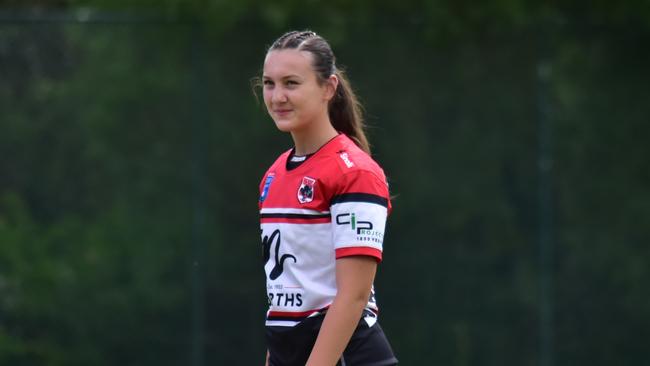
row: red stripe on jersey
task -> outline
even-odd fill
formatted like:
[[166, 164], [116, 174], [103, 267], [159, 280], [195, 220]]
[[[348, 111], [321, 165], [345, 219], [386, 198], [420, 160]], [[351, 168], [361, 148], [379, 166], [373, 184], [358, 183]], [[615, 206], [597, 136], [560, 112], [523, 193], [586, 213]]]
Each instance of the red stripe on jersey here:
[[303, 218], [295, 218], [278, 217], [274, 218], [260, 218], [261, 223], [278, 223], [301, 224], [314, 224], [331, 223], [331, 217], [320, 217], [311, 219]]
[[335, 250], [335, 255], [337, 259], [350, 256], [367, 256], [374, 257], [380, 263], [382, 259], [382, 254], [381, 250], [375, 248], [367, 247], [347, 247], [345, 248], [340, 248]]
[[303, 318], [307, 317], [312, 314], [326, 310], [329, 306], [320, 309], [316, 309], [303, 312], [291, 312], [273, 311], [269, 311], [267, 316], [268, 318], [275, 317], [282, 317], [299, 318]]

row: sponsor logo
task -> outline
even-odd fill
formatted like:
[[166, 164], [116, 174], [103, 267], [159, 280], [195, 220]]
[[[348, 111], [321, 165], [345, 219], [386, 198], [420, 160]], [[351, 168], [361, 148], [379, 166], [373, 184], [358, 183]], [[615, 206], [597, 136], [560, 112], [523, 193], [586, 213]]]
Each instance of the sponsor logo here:
[[368, 221], [357, 220], [356, 213], [343, 213], [336, 216], [336, 225], [349, 225], [351, 230], [355, 231], [357, 235], [356, 240], [363, 242], [372, 242], [381, 244], [383, 241], [383, 234], [381, 231], [373, 230], [373, 226], [372, 222]]
[[298, 199], [301, 204], [312, 202], [314, 197], [314, 192], [316, 180], [312, 178], [308, 177], [303, 177], [302, 181], [297, 194]]
[[303, 293], [287, 292], [267, 292], [268, 300], [268, 306], [289, 307], [299, 307], [303, 305]]
[[356, 230], [357, 234], [361, 234], [364, 230], [372, 230], [373, 226], [372, 222], [368, 221], [357, 221], [355, 213], [344, 213], [336, 216], [336, 221], [337, 225], [350, 225], [352, 230]]
[[354, 166], [354, 163], [348, 159], [350, 158], [346, 152], [343, 152], [339, 154], [340, 157], [348, 168], [350, 168]]
[[268, 194], [268, 191], [273, 180], [275, 176], [275, 174], [274, 173], [270, 173], [266, 178], [262, 192], [262, 193], [259, 199], [260, 202], [264, 202]]

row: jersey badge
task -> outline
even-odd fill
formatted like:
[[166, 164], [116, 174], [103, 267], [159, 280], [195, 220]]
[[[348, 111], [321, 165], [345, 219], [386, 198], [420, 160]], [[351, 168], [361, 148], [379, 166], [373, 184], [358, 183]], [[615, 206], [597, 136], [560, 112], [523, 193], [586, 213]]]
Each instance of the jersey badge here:
[[297, 197], [301, 204], [312, 202], [314, 197], [314, 193], [316, 180], [312, 178], [304, 176], [302, 180], [301, 184], [298, 190]]
[[268, 194], [268, 191], [273, 180], [275, 175], [274, 173], [270, 173], [267, 177], [265, 181], [261, 196], [260, 196], [259, 200], [260, 202], [264, 202]]

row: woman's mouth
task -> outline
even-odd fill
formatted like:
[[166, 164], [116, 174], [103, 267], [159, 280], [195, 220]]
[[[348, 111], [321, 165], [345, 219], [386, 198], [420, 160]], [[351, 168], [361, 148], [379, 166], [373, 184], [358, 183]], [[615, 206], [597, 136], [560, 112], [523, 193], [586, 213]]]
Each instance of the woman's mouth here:
[[292, 110], [290, 109], [275, 109], [274, 112], [277, 116], [283, 117], [289, 114]]

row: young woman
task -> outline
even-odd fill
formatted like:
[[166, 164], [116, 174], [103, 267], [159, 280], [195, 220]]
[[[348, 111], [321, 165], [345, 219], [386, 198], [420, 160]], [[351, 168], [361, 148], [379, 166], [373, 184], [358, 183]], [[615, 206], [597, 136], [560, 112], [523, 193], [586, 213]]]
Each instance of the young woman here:
[[364, 133], [359, 103], [342, 72], [337, 69], [332, 51], [325, 39], [310, 31], [294, 32], [283, 34], [268, 50], [264, 63], [262, 81], [264, 103], [278, 129], [291, 134], [295, 146], [281, 155], [266, 172], [261, 182], [259, 203], [269, 307], [266, 319], [267, 366], [397, 365], [397, 361], [377, 320], [377, 307], [374, 296], [373, 283], [377, 265], [381, 260], [386, 218], [391, 208], [387, 183], [383, 171], [369, 155], [370, 149]]

